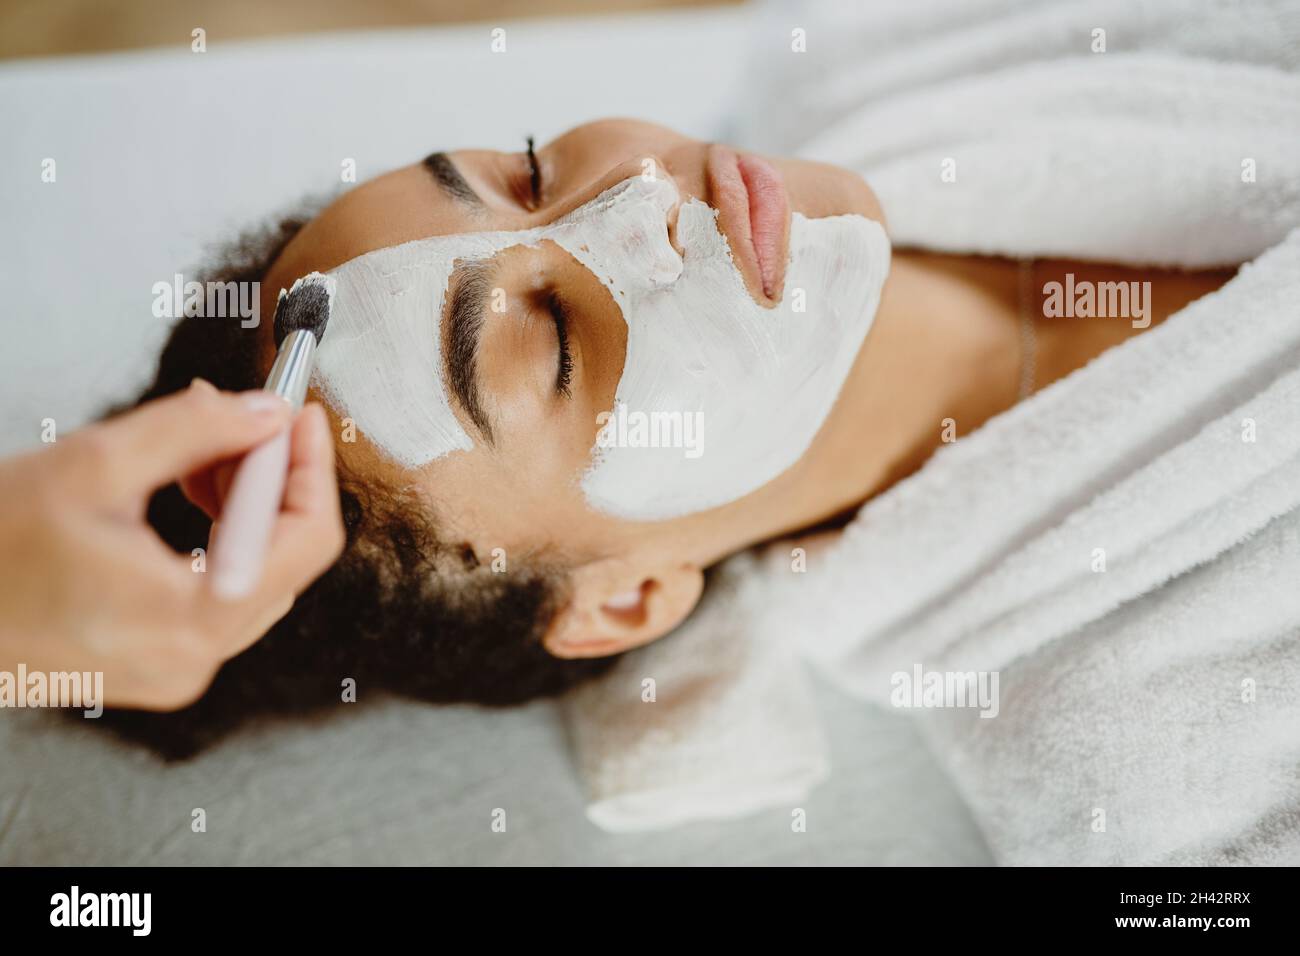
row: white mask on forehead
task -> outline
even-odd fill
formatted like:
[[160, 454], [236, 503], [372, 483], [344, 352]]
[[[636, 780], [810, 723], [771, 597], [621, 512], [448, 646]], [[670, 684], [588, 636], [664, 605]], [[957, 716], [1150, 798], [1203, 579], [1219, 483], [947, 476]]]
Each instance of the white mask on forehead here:
[[698, 422], [695, 448], [629, 441], [610, 447], [613, 431], [602, 433], [581, 484], [588, 501], [599, 510], [628, 519], [663, 520], [732, 502], [775, 478], [803, 454], [828, 414], [875, 314], [889, 263], [889, 242], [880, 224], [855, 214], [812, 220], [793, 214], [783, 300], [775, 309], [762, 309], [750, 297], [710, 207], [695, 199], [681, 205], [676, 226], [680, 256], [668, 241], [667, 217], [680, 198], [671, 181], [631, 177], [553, 224], [529, 230], [434, 237], [368, 253], [333, 270], [337, 285], [330, 323], [317, 353], [315, 384], [332, 404], [396, 462], [411, 468], [474, 445], [451, 410], [444, 374], [440, 321], [449, 279], [456, 263], [489, 259], [506, 248], [552, 240], [593, 273], [610, 291], [628, 326], [626, 356], [615, 398], [623, 422], [639, 413], [645, 420]]

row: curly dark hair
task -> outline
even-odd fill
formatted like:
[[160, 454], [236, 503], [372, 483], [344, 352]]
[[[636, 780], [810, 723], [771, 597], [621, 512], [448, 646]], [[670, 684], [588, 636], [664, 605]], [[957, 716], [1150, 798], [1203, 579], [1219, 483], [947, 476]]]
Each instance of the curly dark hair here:
[[[359, 699], [389, 693], [437, 703], [470, 702], [501, 707], [556, 693], [608, 668], [614, 659], [559, 660], [542, 647], [541, 634], [565, 594], [563, 568], [511, 563], [507, 574], [480, 565], [470, 545], [441, 539], [427, 508], [398, 493], [359, 481], [340, 468], [340, 492], [347, 542], [340, 560], [298, 597], [291, 611], [258, 642], [223, 665], [203, 698], [174, 713], [110, 708], [94, 723], [147, 746], [167, 760], [187, 759], [254, 717], [317, 714], [340, 707], [343, 680], [355, 678]], [[189, 316], [176, 323], [162, 352], [155, 379], [132, 406], [184, 389], [196, 375], [227, 391], [259, 387], [255, 334], [234, 321]], [[245, 233], [223, 251], [204, 281], [260, 282], [285, 247], [320, 205], [313, 202], [308, 210]], [[148, 507], [148, 521], [171, 547], [184, 554], [208, 541], [208, 517], [172, 485], [157, 491]]]

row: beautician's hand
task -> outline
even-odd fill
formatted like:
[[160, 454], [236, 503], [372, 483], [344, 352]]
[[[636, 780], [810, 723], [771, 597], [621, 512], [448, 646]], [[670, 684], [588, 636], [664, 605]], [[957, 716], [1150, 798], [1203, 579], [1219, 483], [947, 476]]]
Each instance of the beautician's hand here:
[[103, 671], [106, 704], [164, 710], [186, 706], [204, 693], [220, 665], [252, 644], [289, 610], [295, 597], [339, 556], [344, 540], [329, 427], [321, 406], [309, 405], [293, 420], [289, 471], [281, 511], [273, 531], [261, 583], [250, 597], [231, 603], [213, 595], [190, 553], [177, 555], [159, 539], [144, 518], [150, 492], [173, 481], [185, 481], [187, 493], [212, 513], [219, 502], [212, 483], [221, 463], [241, 454], [289, 423], [293, 410], [282, 400], [266, 392], [223, 393], [198, 380], [190, 389], [86, 428], [44, 450], [0, 462], [0, 668], [13, 672], [21, 661], [31, 671]]

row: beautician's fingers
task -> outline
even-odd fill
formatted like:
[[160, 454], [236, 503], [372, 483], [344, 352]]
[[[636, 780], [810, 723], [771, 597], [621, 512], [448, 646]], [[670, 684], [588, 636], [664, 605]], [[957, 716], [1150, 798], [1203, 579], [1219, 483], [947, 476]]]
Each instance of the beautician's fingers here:
[[154, 489], [212, 463], [242, 453], [272, 435], [289, 420], [292, 411], [285, 401], [269, 392], [220, 393], [204, 382], [184, 391], [147, 403], [132, 411], [83, 430], [67, 439], [70, 453], [82, 456], [89, 483], [112, 501], [141, 499]]
[[291, 438], [290, 461], [281, 511], [272, 535], [264, 578], [268, 587], [284, 592], [299, 593], [341, 555], [345, 540], [335, 467], [335, 452], [327, 416], [319, 404], [305, 406], [295, 423]]
[[182, 477], [179, 483], [181, 491], [190, 502], [201, 509], [211, 519], [215, 521], [218, 517], [237, 468], [242, 458], [237, 457], [225, 460], [203, 468], [189, 475]]
[[182, 479], [180, 483], [182, 491], [188, 499], [206, 513], [214, 522], [218, 519], [242, 458], [236, 457], [209, 465]]
[[[262, 578], [254, 594], [243, 602], [229, 603], [210, 598], [211, 613], [218, 619], [236, 619], [240, 623], [227, 628], [233, 636], [223, 652], [230, 657], [252, 644], [289, 608], [284, 605], [287, 594], [289, 602], [332, 564], [341, 553], [345, 540], [335, 473], [334, 449], [327, 418], [319, 404], [307, 405], [295, 420], [291, 435], [289, 466], [281, 512], [273, 529]], [[256, 623], [273, 614], [261, 630]]]
[[220, 513], [220, 502], [217, 496], [215, 478], [216, 466], [210, 466], [181, 477], [178, 484], [185, 498], [205, 513], [214, 522]]
[[291, 610], [296, 596], [290, 593], [281, 596], [279, 600], [262, 607], [258, 616], [252, 619], [251, 625], [248, 629], [249, 633], [254, 634], [258, 638], [265, 634], [282, 618]]

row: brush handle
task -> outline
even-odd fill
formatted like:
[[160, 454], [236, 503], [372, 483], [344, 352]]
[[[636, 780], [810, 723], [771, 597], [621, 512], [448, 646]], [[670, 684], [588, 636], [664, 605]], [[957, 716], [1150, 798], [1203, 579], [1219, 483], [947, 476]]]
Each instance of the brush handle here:
[[234, 599], [245, 597], [256, 588], [264, 566], [268, 542], [282, 503], [289, 459], [290, 427], [286, 427], [246, 455], [237, 468], [223, 505], [211, 555], [213, 591], [220, 597]]

